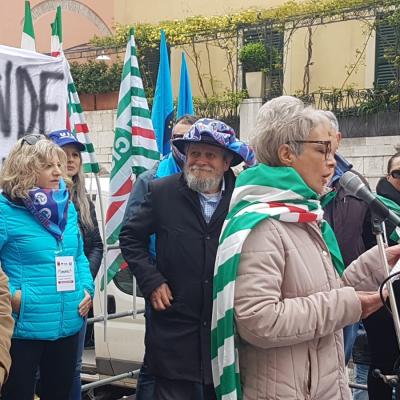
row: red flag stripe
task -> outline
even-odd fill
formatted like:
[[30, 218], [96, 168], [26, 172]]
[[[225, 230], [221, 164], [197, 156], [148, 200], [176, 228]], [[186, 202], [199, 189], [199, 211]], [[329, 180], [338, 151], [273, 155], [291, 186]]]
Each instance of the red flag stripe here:
[[154, 131], [135, 126], [136, 127], [132, 127], [132, 134], [135, 135], [144, 137], [150, 139], [155, 139]]
[[67, 110], [66, 121], [66, 129], [70, 131], [71, 131], [71, 125], [69, 116], [68, 112], [68, 108]]
[[129, 177], [118, 190], [117, 192], [112, 195], [113, 196], [120, 196], [125, 195], [130, 193], [132, 188], [132, 181]]
[[283, 203], [276, 202], [272, 202], [268, 204], [270, 208], [284, 207], [288, 209], [291, 213], [297, 213], [298, 215], [298, 222], [302, 223], [311, 222], [315, 221], [317, 217], [316, 215], [302, 208], [287, 204]]
[[75, 124], [75, 129], [77, 133], [87, 133], [89, 132], [88, 125], [85, 123], [81, 124]]
[[118, 202], [113, 202], [109, 205], [106, 216], [106, 224], [110, 220], [121, 207], [124, 203], [124, 201], [116, 201]]

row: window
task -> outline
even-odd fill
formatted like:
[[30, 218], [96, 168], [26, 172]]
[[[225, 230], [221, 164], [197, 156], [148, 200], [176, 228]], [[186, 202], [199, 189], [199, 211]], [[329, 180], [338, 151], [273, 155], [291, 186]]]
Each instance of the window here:
[[[113, 280], [115, 284], [120, 290], [129, 295], [133, 295], [133, 276], [129, 268], [126, 268], [121, 270], [117, 273], [113, 279]], [[137, 297], [143, 297], [143, 295], [140, 290], [137, 284], [136, 286], [136, 293]]]
[[399, 39], [400, 27], [391, 24], [385, 20], [383, 15], [377, 17], [376, 42], [375, 74], [375, 88], [381, 88], [386, 86], [391, 82], [397, 80], [399, 76], [398, 66], [393, 63], [394, 58], [399, 55], [400, 46], [399, 45]]
[[245, 44], [262, 41], [267, 49], [268, 51], [268, 63], [265, 67], [270, 71], [271, 87], [266, 89], [265, 97], [270, 98], [282, 95], [283, 89], [283, 57], [284, 35], [284, 30], [264, 24], [265, 25], [250, 26], [243, 29], [243, 44]]

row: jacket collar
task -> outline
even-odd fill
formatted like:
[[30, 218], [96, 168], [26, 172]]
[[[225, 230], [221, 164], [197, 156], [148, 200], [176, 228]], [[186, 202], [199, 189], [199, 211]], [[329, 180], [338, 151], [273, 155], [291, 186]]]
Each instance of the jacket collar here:
[[22, 199], [13, 199], [8, 195], [6, 193], [2, 192], [0, 195], [0, 202], [2, 202], [10, 205], [11, 206], [23, 208], [25, 209], [27, 207], [25, 207], [23, 202]]
[[[234, 187], [235, 181], [235, 175], [230, 167], [226, 173], [225, 171], [224, 178], [224, 189], [222, 193], [222, 198], [209, 223], [210, 226], [214, 221], [219, 219], [222, 214], [226, 214], [228, 210], [230, 201]], [[196, 213], [202, 222], [205, 224], [204, 218], [202, 214], [200, 202], [198, 197], [198, 193], [190, 189], [187, 185], [183, 172], [181, 172], [179, 178], [181, 184], [179, 189], [182, 193], [193, 205]]]
[[336, 165], [335, 170], [334, 176], [332, 178], [330, 184], [329, 182], [329, 186], [331, 186], [338, 180], [339, 180], [342, 175], [346, 172], [352, 169], [352, 164], [348, 162], [345, 158], [338, 153], [336, 153], [335, 156]]

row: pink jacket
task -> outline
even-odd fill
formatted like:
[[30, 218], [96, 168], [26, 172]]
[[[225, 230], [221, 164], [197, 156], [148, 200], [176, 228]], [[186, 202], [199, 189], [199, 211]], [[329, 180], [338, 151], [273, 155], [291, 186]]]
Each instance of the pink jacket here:
[[351, 395], [345, 373], [342, 328], [358, 321], [361, 315], [361, 305], [353, 286], [358, 290], [376, 290], [385, 275], [378, 261], [378, 251], [376, 247], [365, 253], [346, 269], [344, 276], [340, 279], [334, 268], [327, 248], [317, 223], [286, 223], [270, 219], [262, 222], [251, 232], [243, 247], [235, 290], [235, 316], [239, 337], [239, 362], [245, 400], [351, 400]]

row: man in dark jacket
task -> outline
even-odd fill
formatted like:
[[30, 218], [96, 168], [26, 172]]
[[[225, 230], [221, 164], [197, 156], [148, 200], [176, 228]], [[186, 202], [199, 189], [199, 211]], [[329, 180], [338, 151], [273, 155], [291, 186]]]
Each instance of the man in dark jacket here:
[[[177, 120], [172, 130], [171, 147], [171, 153], [165, 157], [161, 162], [155, 164], [153, 168], [142, 173], [136, 180], [131, 192], [125, 211], [124, 220], [128, 221], [131, 216], [136, 212], [143, 201], [145, 196], [149, 190], [149, 185], [152, 180], [168, 176], [181, 171], [183, 166], [185, 156], [179, 152], [172, 142], [175, 139], [182, 138], [184, 135], [197, 120], [195, 116], [189, 115], [185, 115]], [[153, 400], [154, 396], [154, 378], [149, 372], [145, 353], [143, 363], [140, 369], [136, 387], [136, 400]], [[155, 263], [156, 257], [154, 234], [149, 242], [149, 250], [151, 262]], [[150, 329], [149, 319], [151, 318], [151, 306], [147, 300], [145, 306], [146, 330]]]
[[[120, 246], [124, 257], [136, 278], [140, 289], [152, 306], [150, 328], [146, 333], [146, 355], [149, 368], [156, 378], [154, 400], [192, 400], [215, 399], [211, 372], [210, 337], [210, 326], [212, 307], [212, 280], [219, 235], [227, 213], [235, 179], [230, 167], [255, 156], [249, 147], [237, 140], [232, 129], [221, 121], [202, 119], [195, 123], [183, 139], [173, 141], [180, 152], [187, 154], [183, 172], [166, 178], [150, 182], [149, 191], [140, 207], [123, 227], [120, 236]], [[157, 260], [154, 266], [149, 260], [149, 236], [156, 233], [156, 243]]]
[[[330, 200], [326, 203], [322, 200], [324, 211], [324, 217], [331, 226], [334, 231], [345, 265], [347, 266], [367, 250], [376, 244], [375, 238], [372, 233], [371, 218], [367, 203], [355, 197], [350, 195], [340, 186], [339, 181], [340, 177], [346, 172], [351, 171], [359, 176], [368, 187], [368, 184], [363, 176], [353, 169], [351, 164], [337, 152], [341, 138], [338, 122], [335, 115], [329, 111], [324, 111], [324, 115], [330, 120], [336, 136], [334, 143], [336, 166], [334, 174], [329, 185], [332, 190]], [[366, 338], [364, 329], [357, 323], [344, 328], [343, 332], [344, 338], [344, 342], [345, 360], [347, 364], [351, 356], [354, 343], [357, 340], [360, 345], [365, 342]], [[357, 354], [363, 353], [364, 357], [353, 361], [355, 362], [355, 381], [359, 384], [367, 384], [366, 379], [368, 371], [368, 367], [364, 364], [369, 362], [367, 353], [358, 351]], [[367, 392], [362, 390], [358, 390], [353, 393], [355, 400], [360, 400], [368, 398]]]
[[[184, 160], [184, 156], [178, 151], [171, 141], [171, 153], [163, 159], [160, 163], [156, 163], [154, 167], [149, 170], [142, 173], [137, 179], [134, 184], [126, 207], [124, 219], [128, 219], [140, 205], [143, 201], [145, 196], [149, 189], [149, 184], [153, 179], [168, 176], [174, 173], [181, 172]], [[185, 115], [176, 121], [176, 122], [172, 130], [172, 140], [183, 137], [184, 135], [197, 120], [196, 116]]]

